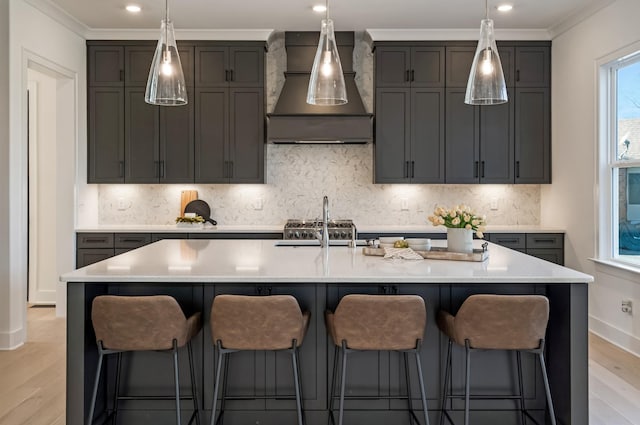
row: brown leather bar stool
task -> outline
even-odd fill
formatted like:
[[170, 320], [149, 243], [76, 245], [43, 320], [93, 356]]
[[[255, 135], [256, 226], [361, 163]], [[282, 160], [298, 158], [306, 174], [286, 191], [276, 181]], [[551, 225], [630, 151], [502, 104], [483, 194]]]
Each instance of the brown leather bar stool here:
[[[404, 356], [409, 411], [413, 419], [419, 422], [413, 410], [408, 365], [408, 353], [414, 354], [417, 368], [425, 425], [429, 423], [424, 382], [420, 357], [420, 350], [426, 326], [426, 310], [424, 300], [418, 295], [369, 295], [354, 294], [344, 296], [340, 301], [334, 313], [327, 311], [325, 317], [328, 330], [335, 344], [335, 351], [330, 406], [330, 418], [334, 424], [333, 410], [339, 353], [341, 349], [341, 379], [339, 417], [339, 425], [343, 424], [344, 398], [353, 399], [363, 398], [356, 396], [345, 397], [347, 362], [348, 354], [358, 351], [395, 351], [402, 352]], [[405, 398], [390, 396], [379, 399]]]
[[[181, 424], [180, 399], [192, 399], [194, 408], [189, 424], [195, 419], [197, 424], [200, 424], [199, 406], [197, 397], [191, 340], [202, 328], [201, 312], [196, 313], [187, 319], [175, 298], [166, 295], [148, 296], [118, 296], [104, 295], [94, 298], [92, 305], [92, 322], [96, 337], [99, 357], [87, 424], [92, 425], [98, 388], [104, 356], [110, 354], [117, 354], [117, 369], [113, 410], [111, 414], [113, 423], [117, 423], [118, 400], [126, 399], [161, 400], [175, 399], [177, 425]], [[122, 353], [131, 351], [167, 351], [172, 352], [175, 388], [175, 396], [119, 396]], [[186, 345], [188, 349], [192, 395], [187, 397], [181, 397], [179, 392], [178, 349]]]
[[[211, 310], [211, 326], [212, 340], [218, 353], [211, 420], [211, 425], [215, 424], [223, 416], [225, 400], [235, 398], [226, 396], [226, 384], [229, 358], [228, 354], [240, 351], [259, 351], [263, 350], [276, 351], [288, 351], [291, 355], [294, 380], [298, 425], [303, 425], [303, 415], [298, 350], [303, 341], [309, 322], [310, 312], [302, 313], [297, 300], [290, 295], [247, 296], [241, 295], [219, 295], [214, 298]], [[216, 413], [221, 374], [224, 375], [220, 414], [216, 421]], [[274, 396], [257, 396], [256, 399], [274, 398]], [[279, 399], [294, 397], [278, 396]], [[224, 372], [221, 371], [224, 362]]]
[[[453, 398], [465, 398], [464, 424], [469, 425], [469, 399], [514, 399], [519, 400], [522, 425], [527, 423], [525, 415], [537, 423], [525, 408], [522, 379], [521, 352], [535, 353], [538, 357], [543, 377], [551, 424], [556, 425], [556, 421], [544, 359], [544, 340], [549, 314], [549, 302], [546, 297], [537, 295], [472, 295], [465, 300], [455, 317], [446, 311], [439, 311], [437, 319], [438, 327], [449, 339], [440, 425], [444, 423], [445, 415], [449, 423], [453, 422], [446, 408], [446, 401]], [[505, 350], [516, 351], [517, 359], [519, 394], [512, 396], [481, 396], [471, 397], [470, 392], [470, 361], [471, 353], [480, 350]], [[451, 364], [452, 342], [465, 347], [466, 363], [465, 392], [464, 397], [448, 394], [449, 389], [452, 363]]]

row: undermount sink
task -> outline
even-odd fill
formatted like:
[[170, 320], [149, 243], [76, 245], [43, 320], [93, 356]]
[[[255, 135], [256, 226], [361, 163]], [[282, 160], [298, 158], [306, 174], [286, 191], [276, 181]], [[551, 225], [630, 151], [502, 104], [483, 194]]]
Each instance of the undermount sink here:
[[[275, 242], [274, 246], [279, 247], [320, 247], [320, 241], [316, 240], [279, 240]], [[330, 246], [345, 246], [345, 247], [349, 245], [349, 240], [330, 240], [329, 243]], [[356, 246], [366, 246], [367, 244], [365, 240], [356, 240]]]

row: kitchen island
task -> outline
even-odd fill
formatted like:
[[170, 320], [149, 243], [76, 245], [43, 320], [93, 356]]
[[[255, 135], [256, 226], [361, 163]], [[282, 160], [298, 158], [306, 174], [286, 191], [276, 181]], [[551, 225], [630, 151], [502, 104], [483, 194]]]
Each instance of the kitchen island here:
[[[422, 357], [431, 421], [438, 420], [447, 342], [435, 326], [435, 314], [441, 307], [454, 313], [467, 296], [477, 293], [542, 294], [550, 298], [551, 313], [547, 334], [547, 362], [558, 423], [581, 425], [588, 423], [587, 286], [593, 277], [490, 243], [488, 260], [481, 262], [387, 260], [363, 255], [362, 249], [336, 246], [330, 248], [277, 246], [278, 240], [163, 240], [64, 275], [68, 293], [67, 340], [67, 425], [83, 424], [97, 361], [97, 351], [90, 319], [92, 298], [102, 294], [134, 295], [167, 294], [175, 297], [187, 314], [202, 310], [206, 327], [194, 340], [196, 372], [204, 421], [208, 421], [212, 404], [214, 352], [208, 325], [211, 302], [217, 294], [293, 294], [312, 319], [300, 353], [303, 396], [307, 425], [326, 424], [333, 349], [326, 332], [323, 312], [336, 306], [340, 298], [348, 293], [395, 294], [418, 294], [425, 299], [428, 315]], [[287, 353], [244, 352], [233, 355], [229, 366], [228, 394], [241, 399], [226, 402], [225, 424], [276, 424], [296, 422], [292, 400], [253, 400], [251, 396], [288, 395], [294, 391]], [[377, 400], [375, 396], [399, 396], [406, 393], [402, 355], [385, 353], [360, 353], [347, 374], [351, 394], [366, 397], [346, 403], [345, 423], [362, 424], [406, 423], [409, 419], [406, 400]], [[171, 393], [172, 383], [169, 358], [159, 353], [136, 353], [126, 357], [121, 393]], [[483, 352], [474, 357], [472, 384], [475, 394], [515, 393], [515, 356], [505, 352]], [[172, 401], [125, 401], [120, 404], [119, 423], [173, 424]], [[519, 423], [515, 402], [507, 400], [489, 400], [472, 403], [473, 424]], [[534, 357], [523, 356], [526, 406], [544, 424], [545, 401], [542, 381]], [[464, 379], [463, 351], [454, 349], [453, 388], [459, 393]], [[106, 384], [101, 388], [99, 411], [112, 395], [114, 363], [107, 362]], [[455, 403], [454, 418], [460, 418], [461, 403]], [[186, 424], [190, 410], [186, 400], [183, 411]], [[188, 376], [185, 355], [181, 358], [184, 376]], [[187, 378], [180, 382], [188, 392]], [[445, 241], [432, 241], [435, 247]]]

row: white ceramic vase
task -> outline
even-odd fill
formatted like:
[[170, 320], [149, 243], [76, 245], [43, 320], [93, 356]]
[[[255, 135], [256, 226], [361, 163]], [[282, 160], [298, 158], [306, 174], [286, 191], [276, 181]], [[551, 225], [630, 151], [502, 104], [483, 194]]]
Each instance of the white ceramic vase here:
[[447, 250], [452, 252], [456, 252], [471, 253], [473, 250], [473, 230], [469, 229], [459, 228], [447, 228]]

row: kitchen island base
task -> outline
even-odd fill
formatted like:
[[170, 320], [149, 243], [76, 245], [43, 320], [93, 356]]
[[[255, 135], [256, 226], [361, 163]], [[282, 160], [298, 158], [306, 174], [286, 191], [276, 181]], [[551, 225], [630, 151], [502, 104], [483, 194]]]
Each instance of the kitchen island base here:
[[[300, 352], [304, 406], [307, 425], [327, 424], [333, 348], [324, 324], [324, 310], [335, 308], [340, 298], [351, 293], [384, 294], [416, 294], [424, 297], [427, 307], [427, 326], [421, 356], [431, 422], [438, 424], [447, 340], [436, 328], [435, 314], [441, 308], [455, 313], [467, 296], [478, 293], [511, 294], [539, 294], [549, 296], [551, 312], [547, 331], [546, 358], [553, 399], [559, 424], [583, 425], [588, 423], [587, 304], [587, 282], [545, 284], [516, 282], [476, 283], [345, 283], [331, 282], [271, 283], [241, 282], [203, 283], [178, 281], [165, 283], [127, 282], [88, 282], [70, 281], [68, 285], [67, 350], [67, 425], [81, 425], [86, 421], [92, 383], [97, 364], [97, 351], [91, 321], [91, 301], [100, 294], [131, 295], [167, 294], [176, 298], [187, 315], [195, 311], [203, 311], [205, 329], [193, 339], [195, 365], [203, 422], [208, 423], [211, 413], [215, 356], [209, 326], [211, 302], [217, 294], [290, 294], [296, 297], [302, 309], [311, 311], [311, 323]], [[224, 425], [295, 423], [295, 401], [276, 398], [293, 394], [290, 357], [287, 353], [259, 352], [243, 352], [230, 355], [228, 395], [244, 399], [226, 401]], [[354, 354], [347, 373], [349, 395], [365, 396], [365, 400], [348, 400], [345, 404], [345, 424], [370, 424], [409, 423], [407, 400], [378, 400], [375, 396], [401, 396], [406, 394], [403, 355], [393, 352], [363, 352]], [[134, 353], [123, 358], [124, 379], [120, 390], [122, 394], [170, 393], [173, 383], [170, 376], [155, 371], [171, 368], [170, 357], [162, 353]], [[473, 355], [472, 394], [512, 394], [517, 392], [514, 352], [480, 352]], [[119, 407], [118, 424], [152, 423], [161, 425], [175, 423], [173, 401], [123, 401]], [[519, 424], [519, 413], [513, 400], [471, 401], [473, 425]], [[542, 380], [535, 356], [523, 355], [524, 389], [527, 409], [544, 424], [546, 404]], [[112, 403], [115, 361], [106, 364], [96, 411], [101, 411]], [[464, 387], [464, 352], [454, 349], [452, 382], [454, 393], [460, 394]], [[454, 400], [452, 416], [461, 424], [462, 400]], [[186, 352], [180, 352], [180, 367], [188, 374]], [[183, 406], [186, 424], [191, 410], [190, 402], [184, 401]], [[251, 400], [252, 396], [276, 396], [275, 400]], [[419, 394], [417, 380], [412, 379], [412, 394]], [[417, 396], [412, 402], [414, 410], [422, 407]], [[415, 363], [410, 361], [410, 375], [415, 376]]]

